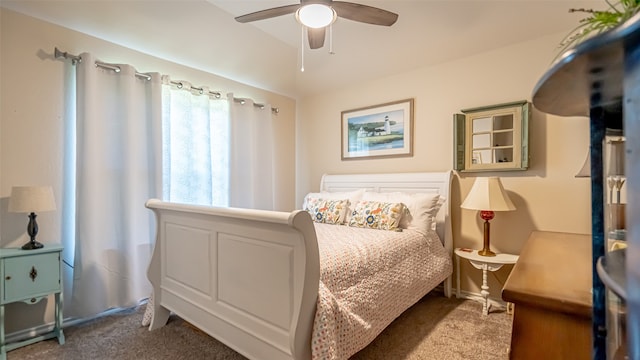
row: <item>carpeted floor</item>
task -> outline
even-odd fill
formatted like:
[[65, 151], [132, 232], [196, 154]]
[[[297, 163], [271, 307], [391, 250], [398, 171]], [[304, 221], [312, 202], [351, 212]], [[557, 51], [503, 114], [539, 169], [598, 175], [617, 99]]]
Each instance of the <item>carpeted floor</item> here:
[[[352, 357], [352, 360], [392, 360], [396, 359], [425, 360], [507, 360], [511, 329], [511, 317], [502, 310], [493, 309], [488, 316], [481, 315], [481, 304], [475, 301], [444, 298], [440, 292], [426, 296], [397, 319], [367, 347]], [[172, 314], [167, 326], [152, 332], [140, 325], [145, 306], [140, 306], [95, 319], [83, 324], [65, 328], [66, 343], [60, 347], [55, 339], [44, 341], [8, 352], [7, 360], [28, 359], [63, 359], [68, 360], [83, 359], [173, 359], [241, 360], [245, 358]]]

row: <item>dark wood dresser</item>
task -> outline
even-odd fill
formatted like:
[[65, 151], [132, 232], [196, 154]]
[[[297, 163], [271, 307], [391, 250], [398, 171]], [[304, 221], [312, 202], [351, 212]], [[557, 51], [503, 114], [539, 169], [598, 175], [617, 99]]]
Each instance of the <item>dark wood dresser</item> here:
[[520, 257], [509, 276], [502, 291], [502, 299], [515, 305], [510, 353], [510, 359], [524, 360], [531, 359], [539, 360], [568, 359], [576, 360], [591, 359], [592, 337], [592, 282], [591, 235], [554, 232], [533, 231], [521, 252]]

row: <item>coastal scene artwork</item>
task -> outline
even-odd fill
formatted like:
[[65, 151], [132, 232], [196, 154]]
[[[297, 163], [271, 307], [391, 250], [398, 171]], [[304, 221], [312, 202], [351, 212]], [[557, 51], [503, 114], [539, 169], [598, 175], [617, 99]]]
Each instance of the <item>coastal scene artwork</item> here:
[[406, 156], [412, 156], [413, 98], [379, 105], [345, 111], [342, 112], [342, 160], [372, 158]]

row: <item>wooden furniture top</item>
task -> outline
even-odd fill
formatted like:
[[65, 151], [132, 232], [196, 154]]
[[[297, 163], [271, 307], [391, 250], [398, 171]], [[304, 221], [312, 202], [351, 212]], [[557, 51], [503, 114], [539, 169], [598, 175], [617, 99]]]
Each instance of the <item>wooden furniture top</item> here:
[[553, 311], [557, 311], [592, 318], [592, 273], [591, 248], [592, 244], [590, 235], [557, 232], [533, 231], [521, 252], [519, 260], [514, 267], [504, 286], [502, 293], [503, 300], [517, 304], [525, 304]]

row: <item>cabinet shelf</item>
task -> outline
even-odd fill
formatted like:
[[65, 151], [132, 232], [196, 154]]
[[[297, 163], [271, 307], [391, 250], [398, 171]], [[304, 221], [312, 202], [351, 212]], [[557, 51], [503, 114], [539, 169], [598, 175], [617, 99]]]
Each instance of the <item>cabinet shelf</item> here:
[[[625, 263], [627, 255], [633, 259], [640, 257], [640, 237], [636, 236], [638, 221], [630, 216], [640, 213], [640, 179], [635, 175], [640, 173], [640, 82], [640, 13], [613, 29], [586, 40], [561, 55], [534, 87], [532, 102], [536, 109], [546, 113], [561, 116], [582, 116], [589, 117], [592, 215], [593, 333], [592, 359], [614, 358], [618, 347], [623, 350], [628, 346], [630, 358], [640, 359], [640, 344], [624, 341], [625, 324], [640, 323], [640, 299], [637, 292], [640, 287], [640, 277], [636, 276], [639, 266]], [[605, 146], [607, 137], [625, 137], [626, 188], [628, 202], [626, 206], [626, 220], [619, 223], [612, 221], [613, 205], [606, 195], [607, 177], [612, 175], [604, 172], [608, 152]], [[625, 223], [630, 237], [626, 240], [627, 248], [614, 250], [604, 245], [611, 229], [624, 229]], [[640, 337], [640, 328], [630, 327], [628, 335], [630, 339]], [[605, 301], [605, 293], [607, 298], [614, 295], [619, 298], [619, 302]]]
[[591, 38], [562, 54], [538, 82], [533, 91], [533, 103], [537, 109], [547, 113], [562, 116], [589, 116], [589, 109], [595, 107], [603, 107], [608, 113], [622, 115], [623, 80], [624, 76], [624, 45], [630, 41], [640, 39], [640, 13], [628, 21], [612, 30]]

